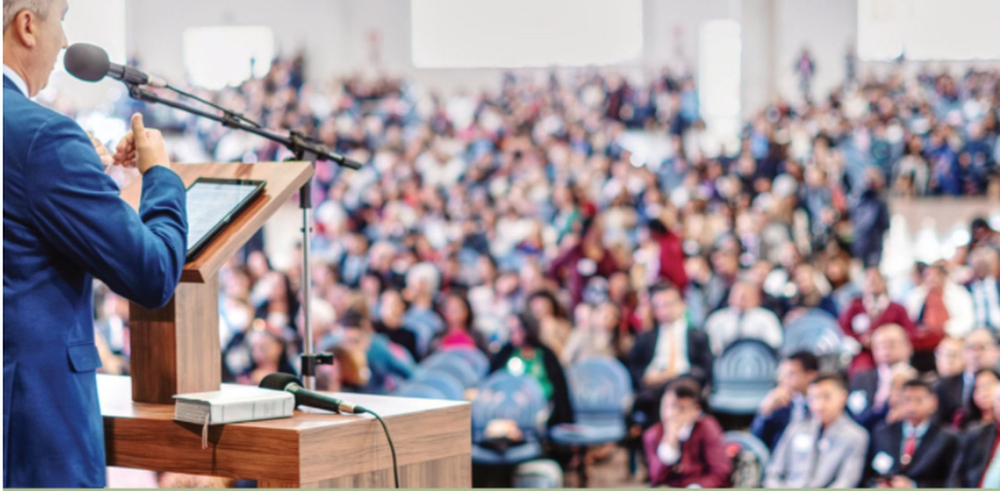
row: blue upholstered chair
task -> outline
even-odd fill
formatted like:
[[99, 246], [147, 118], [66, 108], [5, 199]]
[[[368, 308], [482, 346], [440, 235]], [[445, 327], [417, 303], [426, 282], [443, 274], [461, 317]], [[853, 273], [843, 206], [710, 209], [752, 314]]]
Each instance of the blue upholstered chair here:
[[[537, 458], [542, 455], [541, 443], [545, 436], [546, 422], [549, 415], [548, 405], [542, 389], [538, 382], [528, 377], [511, 375], [505, 372], [497, 372], [482, 383], [471, 409], [472, 431], [472, 461], [477, 464], [498, 465], [513, 465]], [[505, 448], [492, 447], [485, 436], [486, 427], [492, 420], [505, 419], [514, 421], [521, 433], [522, 440]]]
[[778, 363], [777, 355], [773, 349], [763, 342], [755, 339], [741, 339], [728, 346], [719, 358], [715, 360], [713, 374], [713, 392], [709, 399], [709, 404], [713, 411], [726, 414], [741, 415], [749, 415], [754, 414], [767, 393], [776, 386], [776, 371]]

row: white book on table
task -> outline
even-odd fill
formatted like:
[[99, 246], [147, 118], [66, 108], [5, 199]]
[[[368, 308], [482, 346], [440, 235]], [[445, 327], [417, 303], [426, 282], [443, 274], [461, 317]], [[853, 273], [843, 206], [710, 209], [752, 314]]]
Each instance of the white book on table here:
[[179, 394], [174, 396], [175, 402], [175, 415], [174, 420], [208, 426], [214, 425], [263, 420], [288, 417], [292, 416], [295, 404], [293, 395], [287, 392], [253, 387], [228, 387], [224, 390], [198, 393]]

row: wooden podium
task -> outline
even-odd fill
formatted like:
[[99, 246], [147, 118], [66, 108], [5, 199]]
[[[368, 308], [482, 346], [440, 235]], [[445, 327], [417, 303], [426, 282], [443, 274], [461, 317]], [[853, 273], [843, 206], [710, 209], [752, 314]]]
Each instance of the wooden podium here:
[[[299, 411], [291, 418], [210, 427], [208, 448], [202, 449], [201, 426], [173, 421], [174, 405], [136, 403], [131, 400], [129, 377], [97, 375], [104, 423], [108, 465], [161, 471], [257, 480], [260, 487], [368, 487], [389, 488], [393, 486], [391, 452], [380, 425], [372, 417]], [[380, 414], [386, 422], [397, 451], [401, 487], [435, 488], [442, 487], [471, 487], [471, 424], [469, 403], [351, 394], [332, 394], [337, 397], [362, 405]]]
[[[263, 180], [267, 183], [262, 195], [232, 221], [202, 252], [197, 258], [184, 266], [180, 283], [173, 298], [163, 308], [148, 310], [134, 303], [130, 307], [130, 332], [132, 395], [136, 402], [172, 404], [174, 394], [218, 390], [221, 383], [221, 352], [218, 324], [219, 320], [218, 303], [219, 284], [217, 272], [263, 225], [266, 221], [306, 183], [314, 171], [309, 162], [284, 162], [280, 163], [173, 164], [172, 168], [188, 186], [199, 177]], [[122, 191], [121, 197], [138, 210], [142, 179], [136, 179]]]
[[[296, 411], [292, 418], [211, 427], [208, 448], [202, 449], [201, 427], [173, 421], [175, 394], [220, 390], [229, 387], [221, 384], [221, 356], [218, 309], [218, 270], [312, 176], [312, 164], [305, 162], [244, 164], [176, 164], [172, 167], [188, 186], [199, 177], [251, 179], [267, 181], [263, 194], [233, 221], [195, 260], [185, 265], [175, 296], [163, 308], [148, 310], [133, 303], [130, 307], [131, 377], [98, 376], [99, 397], [104, 421], [107, 464], [113, 466], [257, 480], [260, 487], [392, 487], [391, 453], [381, 428], [372, 417]], [[372, 409], [384, 418], [396, 446], [402, 487], [471, 487], [471, 432], [470, 409], [468, 403], [347, 394], [336, 396]], [[123, 189], [121, 197], [138, 209], [142, 183], [139, 178]]]

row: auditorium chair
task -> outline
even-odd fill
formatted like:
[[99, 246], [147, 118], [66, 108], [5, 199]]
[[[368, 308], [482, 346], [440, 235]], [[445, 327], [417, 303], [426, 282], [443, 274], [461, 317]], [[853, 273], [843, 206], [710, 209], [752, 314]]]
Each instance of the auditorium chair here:
[[585, 487], [587, 480], [584, 458], [587, 448], [591, 446], [620, 442], [625, 438], [627, 431], [625, 418], [632, 405], [633, 396], [629, 372], [618, 360], [610, 357], [595, 357], [583, 360], [573, 365], [567, 372], [570, 395], [575, 417], [575, 423], [558, 425], [551, 429], [550, 435], [553, 442], [573, 449], [578, 455], [579, 487]]
[[[514, 465], [538, 458], [543, 454], [542, 442], [546, 436], [546, 424], [549, 414], [548, 404], [541, 386], [533, 379], [523, 376], [515, 376], [505, 372], [497, 372], [481, 384], [471, 409], [472, 429], [472, 460], [474, 464], [497, 465]], [[488, 425], [495, 420], [512, 420], [522, 436], [519, 440], [487, 438], [485, 434]]]
[[776, 371], [778, 363], [777, 353], [764, 342], [754, 339], [741, 339], [728, 346], [719, 358], [715, 359], [713, 373], [713, 391], [708, 402], [713, 412], [732, 415], [743, 416], [755, 414], [761, 402], [771, 389], [776, 386]]
[[836, 318], [826, 312], [819, 309], [810, 309], [805, 313], [785, 324], [784, 340], [781, 349], [781, 357], [787, 357], [799, 351], [807, 351], [812, 353], [820, 359], [820, 369], [824, 371], [842, 371], [851, 363], [852, 355], [845, 342], [845, 337]]

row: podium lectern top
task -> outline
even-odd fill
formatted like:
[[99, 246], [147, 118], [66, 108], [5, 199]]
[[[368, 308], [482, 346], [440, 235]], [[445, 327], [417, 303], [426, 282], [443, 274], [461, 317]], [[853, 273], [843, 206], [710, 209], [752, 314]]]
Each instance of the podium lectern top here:
[[[313, 172], [311, 162], [268, 162], [254, 164], [232, 163], [185, 164], [172, 164], [171, 168], [181, 177], [187, 187], [199, 177], [208, 177], [265, 180], [266, 185], [262, 195], [232, 221], [205, 249], [197, 258], [184, 266], [181, 282], [194, 283], [205, 283], [221, 268], [223, 264], [259, 230], [270, 216], [305, 184]], [[138, 209], [142, 183], [141, 177], [131, 182], [122, 190], [121, 197], [134, 208]]]

